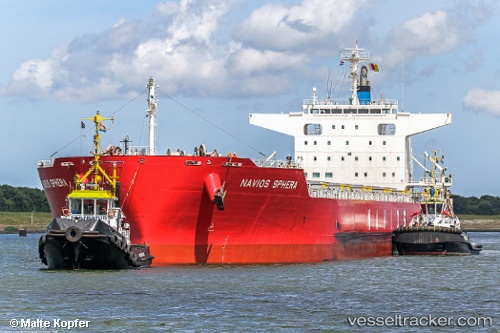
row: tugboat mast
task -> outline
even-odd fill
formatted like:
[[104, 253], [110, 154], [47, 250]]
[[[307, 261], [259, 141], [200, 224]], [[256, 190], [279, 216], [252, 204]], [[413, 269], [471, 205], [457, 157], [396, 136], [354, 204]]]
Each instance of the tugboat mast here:
[[148, 142], [149, 148], [149, 155], [156, 155], [155, 136], [155, 129], [156, 125], [155, 121], [156, 117], [156, 112], [157, 100], [155, 97], [155, 79], [151, 76], [147, 86], [149, 90], [149, 93], [147, 101], [147, 109], [146, 111], [148, 115], [149, 119], [149, 138]]
[[113, 169], [113, 173], [110, 177], [101, 166], [100, 157], [101, 157], [100, 152], [99, 143], [100, 145], [100, 131], [106, 131], [105, 127], [102, 123], [108, 120], [114, 121], [114, 117], [108, 118], [104, 117], [99, 114], [99, 111], [96, 111], [96, 115], [92, 117], [88, 118], [82, 118], [82, 120], [90, 120], [94, 122], [95, 128], [95, 133], [93, 142], [94, 144], [94, 156], [93, 160], [89, 169], [83, 176], [75, 175], [75, 189], [79, 189], [84, 181], [92, 174], [94, 175], [90, 178], [90, 183], [97, 186], [103, 181], [102, 176], [111, 186], [113, 195], [116, 195], [116, 184], [117, 180], [116, 167], [115, 163]]

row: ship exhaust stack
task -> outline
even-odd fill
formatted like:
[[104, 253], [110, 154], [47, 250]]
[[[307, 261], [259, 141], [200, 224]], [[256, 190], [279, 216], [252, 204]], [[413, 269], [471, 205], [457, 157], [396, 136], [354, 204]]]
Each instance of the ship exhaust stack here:
[[360, 84], [358, 88], [358, 92], [357, 93], [360, 106], [361, 105], [366, 105], [370, 104], [371, 100], [370, 91], [370, 83], [368, 80], [368, 69], [366, 66], [362, 66], [361, 71], [360, 80]]

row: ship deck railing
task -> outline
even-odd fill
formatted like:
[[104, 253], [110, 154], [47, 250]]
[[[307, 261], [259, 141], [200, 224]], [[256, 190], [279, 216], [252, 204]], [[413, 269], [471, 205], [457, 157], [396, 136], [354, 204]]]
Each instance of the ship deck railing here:
[[39, 160], [38, 162], [38, 166], [39, 168], [48, 167], [52, 167], [53, 165], [53, 161], [51, 160]]
[[369, 102], [368, 104], [353, 105], [351, 101], [347, 99], [335, 99], [329, 98], [325, 99], [319, 98], [308, 98], [303, 100], [303, 105], [321, 106], [319, 105], [337, 106], [345, 108], [350, 108], [348, 107], [356, 108], [358, 107], [365, 108], [370, 106], [377, 107], [385, 106], [389, 108], [392, 106], [398, 106], [398, 99], [389, 99], [387, 98]]
[[408, 182], [409, 185], [413, 187], [429, 187], [433, 186], [440, 187], [451, 187], [452, 185], [452, 180], [451, 176], [449, 177], [443, 177], [437, 183], [435, 179], [428, 177], [430, 178], [422, 178], [417, 180], [413, 179]]
[[278, 160], [274, 159], [270, 160], [264, 159], [252, 159], [252, 160], [256, 165], [260, 167], [275, 168], [295, 168], [293, 169], [301, 168], [301, 164], [298, 162], [291, 160]]
[[352, 189], [348, 190], [337, 188], [323, 188], [313, 187], [309, 186], [309, 195], [313, 198], [339, 199], [352, 200], [375, 201], [398, 202], [402, 202], [415, 203], [420, 201], [420, 195], [403, 191], [399, 192], [379, 191], [366, 191], [358, 189]]
[[157, 151], [156, 152], [156, 147], [154, 148], [152, 148], [148, 146], [130, 146], [125, 154], [126, 155], [138, 155], [142, 156], [149, 155], [156, 155]]
[[107, 215], [108, 214], [96, 214], [78, 213], [72, 213], [69, 215], [62, 218], [71, 219], [86, 220], [95, 219], [99, 219], [104, 221], [109, 224], [108, 222], [109, 218]]

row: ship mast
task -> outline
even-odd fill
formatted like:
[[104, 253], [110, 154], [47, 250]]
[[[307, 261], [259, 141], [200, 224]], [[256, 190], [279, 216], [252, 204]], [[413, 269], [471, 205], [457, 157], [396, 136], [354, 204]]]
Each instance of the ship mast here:
[[149, 119], [149, 136], [148, 140], [149, 148], [149, 155], [156, 155], [155, 138], [155, 129], [156, 125], [155, 121], [156, 117], [156, 112], [157, 100], [155, 97], [155, 79], [152, 77], [150, 77], [147, 87], [148, 87], [149, 93], [147, 101], [147, 107], [146, 111], [148, 115]]
[[363, 61], [369, 60], [369, 52], [358, 52], [365, 50], [358, 47], [358, 42], [357, 40], [354, 48], [344, 48], [341, 52], [341, 60], [344, 61], [350, 62], [350, 74], [352, 81], [352, 88], [351, 105], [360, 105], [357, 93], [358, 91], [358, 76], [359, 78], [358, 69], [358, 64]]

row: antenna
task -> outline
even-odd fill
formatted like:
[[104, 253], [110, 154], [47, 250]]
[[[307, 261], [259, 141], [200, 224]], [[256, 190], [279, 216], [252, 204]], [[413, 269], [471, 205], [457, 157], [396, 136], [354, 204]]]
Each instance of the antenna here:
[[329, 66], [328, 70], [327, 87], [327, 97], [329, 102], [331, 99], [332, 94], [333, 90], [333, 83], [331, 82], [330, 75], [331, 69]]
[[128, 153], [129, 148], [128, 143], [132, 142], [132, 140], [130, 140], [128, 135], [126, 135], [126, 137], [122, 140], [119, 142], [124, 143], [124, 147], [125, 155], [129, 154]]
[[402, 107], [401, 111], [404, 111], [404, 54], [403, 52], [402, 59], [401, 77], [402, 91]]

